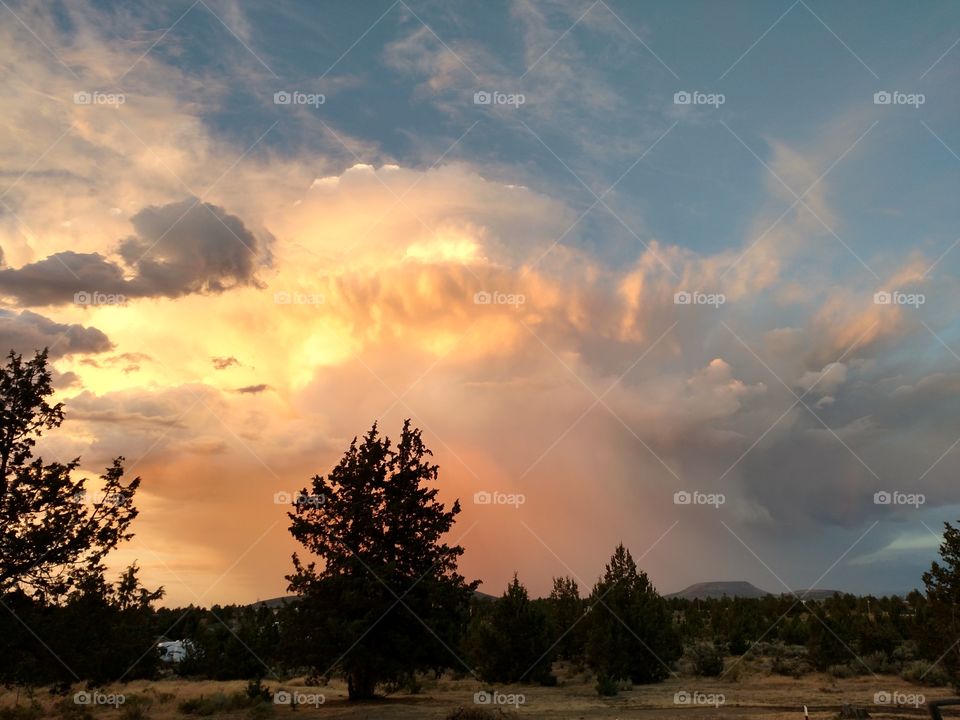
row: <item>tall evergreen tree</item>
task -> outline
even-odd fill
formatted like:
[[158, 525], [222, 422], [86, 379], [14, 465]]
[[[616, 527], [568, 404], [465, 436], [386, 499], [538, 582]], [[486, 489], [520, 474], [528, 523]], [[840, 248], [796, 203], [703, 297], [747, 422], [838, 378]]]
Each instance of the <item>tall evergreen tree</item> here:
[[550, 679], [551, 641], [546, 617], [537, 605], [530, 601], [527, 590], [519, 581], [516, 573], [502, 597], [497, 600], [488, 611], [475, 614], [468, 632], [468, 646], [471, 657], [481, 678], [488, 682], [511, 683], [527, 679], [543, 682]]
[[678, 631], [674, 626], [671, 613], [665, 600], [657, 593], [644, 572], [639, 571], [629, 551], [621, 544], [616, 548], [603, 576], [595, 585], [588, 601], [589, 608], [587, 650], [587, 662], [602, 680], [628, 680], [636, 684], [652, 683], [665, 679], [671, 672], [670, 665], [680, 657], [682, 649]]
[[929, 571], [925, 572], [922, 577], [926, 589], [929, 613], [939, 631], [934, 638], [927, 638], [928, 643], [935, 646], [942, 663], [951, 675], [955, 683], [960, 684], [960, 529], [946, 521], [942, 543], [939, 548], [941, 562], [933, 562]]
[[372, 698], [379, 683], [400, 682], [414, 672], [460, 662], [449, 649], [457, 646], [471, 595], [478, 583], [467, 583], [456, 567], [464, 548], [443, 542], [461, 509], [457, 500], [449, 510], [437, 500], [439, 467], [429, 462], [430, 451], [407, 420], [396, 448], [373, 427], [360, 443], [355, 438], [339, 464], [326, 476], [314, 476], [310, 489], [303, 488], [290, 514], [292, 535], [310, 553], [323, 561], [322, 567], [293, 555], [294, 572], [288, 576], [290, 590], [302, 596], [292, 629], [299, 660], [321, 674], [342, 673], [347, 680], [350, 699]]
[[584, 611], [584, 602], [580, 595], [579, 586], [572, 577], [555, 577], [553, 583], [553, 587], [547, 604], [552, 640], [555, 644], [555, 651], [557, 656], [566, 660], [580, 659], [584, 651], [585, 636], [584, 635], [585, 625], [583, 621]]

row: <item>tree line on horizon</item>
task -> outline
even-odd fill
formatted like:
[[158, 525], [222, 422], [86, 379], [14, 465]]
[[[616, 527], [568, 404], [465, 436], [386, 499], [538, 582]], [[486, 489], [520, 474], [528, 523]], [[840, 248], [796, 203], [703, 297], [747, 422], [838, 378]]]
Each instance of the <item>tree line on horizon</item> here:
[[[289, 511], [290, 531], [306, 555], [293, 554], [288, 582], [295, 599], [275, 609], [265, 605], [157, 608], [164, 590], [143, 587], [135, 564], [110, 581], [104, 564], [105, 556], [130, 537], [140, 479], [126, 480], [121, 456], [100, 477], [103, 492], [90, 502], [84, 479], [76, 477], [81, 460], [47, 463], [33, 454], [37, 439], [63, 422], [63, 405], [48, 402], [54, 390], [46, 350], [27, 360], [12, 351], [0, 371], [0, 682], [10, 686], [102, 684], [174, 673], [191, 678], [265, 680], [306, 674], [318, 683], [344, 677], [351, 701], [400, 690], [416, 692], [424, 674], [451, 673], [489, 684], [532, 683], [557, 684], [556, 661], [590, 672], [600, 695], [614, 695], [625, 686], [659, 682], [678, 672], [725, 677], [737, 667], [730, 657], [769, 657], [771, 672], [796, 676], [819, 670], [841, 677], [869, 673], [897, 673], [911, 681], [956, 685], [960, 672], [960, 529], [946, 522], [940, 557], [923, 576], [926, 593], [879, 598], [837, 594], [820, 602], [787, 596], [698, 600], [661, 597], [623, 544], [618, 545], [586, 597], [574, 578], [558, 577], [548, 598], [532, 599], [516, 574], [498, 599], [483, 598], [457, 568], [464, 549], [446, 541], [461, 509], [457, 500], [448, 508], [437, 499], [439, 470], [419, 431], [406, 420], [396, 446], [374, 425], [364, 437], [354, 439], [337, 466], [302, 489]], [[188, 655], [176, 665], [163, 664], [155, 646], [160, 638], [183, 639]]]

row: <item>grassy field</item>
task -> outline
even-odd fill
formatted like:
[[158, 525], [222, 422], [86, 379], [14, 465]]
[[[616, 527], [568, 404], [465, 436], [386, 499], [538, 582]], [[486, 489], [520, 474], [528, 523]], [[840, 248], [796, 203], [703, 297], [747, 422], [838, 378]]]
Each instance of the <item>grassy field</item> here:
[[[167, 720], [196, 717], [249, 718], [292, 717], [361, 720], [380, 717], [389, 720], [442, 720], [459, 715], [462, 720], [504, 717], [583, 720], [641, 718], [648, 720], [675, 718], [768, 718], [778, 720], [803, 718], [803, 704], [808, 706], [811, 718], [837, 718], [843, 703], [868, 709], [871, 718], [915, 718], [927, 716], [925, 707], [879, 705], [874, 702], [876, 692], [901, 693], [899, 701], [909, 703], [937, 698], [949, 697], [950, 689], [915, 686], [893, 676], [868, 676], [839, 680], [816, 672], [797, 679], [746, 670], [734, 680], [678, 677], [659, 684], [625, 689], [613, 698], [599, 698], [587, 676], [559, 666], [559, 687], [517, 686], [486, 688], [472, 679], [426, 680], [417, 694], [399, 693], [374, 703], [347, 703], [345, 685], [337, 680], [323, 687], [308, 686], [298, 679], [283, 683], [264, 682], [271, 691], [284, 690], [301, 696], [301, 702], [319, 702], [318, 693], [323, 695], [322, 705], [292, 707], [266, 702], [251, 706], [246, 698], [246, 683], [178, 680], [141, 681], [100, 689], [104, 694], [121, 693], [127, 698], [123, 706], [78, 706], [72, 701], [76, 686], [66, 698], [55, 698], [47, 691], [38, 691], [33, 700], [41, 706], [31, 714], [23, 710], [31, 701], [23, 695], [7, 689], [0, 697], [0, 720], [11, 718], [115, 718], [119, 720]], [[514, 705], [490, 703], [486, 709], [474, 704], [474, 694], [487, 689], [503, 694], [497, 701], [514, 700]], [[19, 702], [21, 712], [12, 713], [9, 709]], [[681, 700], [700, 693], [686, 705]]]

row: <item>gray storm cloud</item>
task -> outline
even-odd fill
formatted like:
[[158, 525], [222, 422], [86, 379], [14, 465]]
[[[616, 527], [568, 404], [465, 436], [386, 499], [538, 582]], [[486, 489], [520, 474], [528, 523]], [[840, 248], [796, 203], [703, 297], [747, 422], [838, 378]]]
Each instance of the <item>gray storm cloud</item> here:
[[93, 292], [124, 296], [129, 299], [148, 297], [176, 297], [198, 293], [220, 293], [239, 286], [259, 285], [255, 273], [260, 266], [269, 265], [271, 237], [259, 238], [237, 217], [214, 205], [189, 198], [179, 202], [143, 208], [131, 219], [136, 233], [120, 241], [116, 250], [123, 264], [97, 253], [60, 252], [21, 267], [0, 270], [0, 292], [24, 306], [60, 305], [73, 302], [76, 293]]
[[0, 308], [0, 347], [4, 352], [11, 350], [23, 354], [29, 354], [36, 350], [48, 348], [50, 357], [55, 359], [67, 355], [79, 353], [99, 353], [111, 350], [113, 345], [106, 335], [98, 329], [77, 324], [69, 324], [57, 323], [41, 315], [28, 310], [16, 312]]

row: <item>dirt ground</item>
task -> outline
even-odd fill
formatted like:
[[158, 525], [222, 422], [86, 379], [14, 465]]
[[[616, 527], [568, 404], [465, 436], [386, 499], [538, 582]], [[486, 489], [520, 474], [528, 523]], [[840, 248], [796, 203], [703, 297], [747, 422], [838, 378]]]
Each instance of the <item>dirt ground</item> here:
[[[256, 709], [219, 710], [206, 717], [240, 718], [289, 717], [292, 709], [299, 718], [414, 720], [442, 720], [458, 708], [475, 709], [475, 693], [491, 690], [498, 694], [484, 707], [503, 710], [506, 717], [552, 720], [577, 720], [638, 718], [643, 720], [736, 718], [803, 719], [803, 704], [807, 705], [811, 718], [837, 718], [842, 705], [847, 703], [867, 709], [871, 718], [917, 718], [927, 716], [924, 701], [951, 696], [951, 690], [913, 685], [893, 676], [869, 676], [838, 680], [822, 674], [809, 674], [799, 679], [744, 671], [735, 681], [678, 677], [656, 685], [633, 687], [612, 698], [599, 698], [587, 677], [559, 667], [559, 687], [513, 686], [486, 688], [473, 679], [425, 680], [423, 689], [416, 695], [399, 693], [381, 701], [359, 704], [347, 702], [345, 685], [337, 680], [323, 687], [308, 686], [297, 680], [284, 683], [265, 681], [271, 691], [284, 690], [315, 706], [266, 705]], [[173, 680], [139, 681], [99, 690], [106, 695], [120, 693], [127, 699], [122, 707], [87, 705], [93, 718], [172, 720], [199, 716], [183, 714], [181, 705], [185, 700], [245, 693], [246, 683]], [[61, 713], [48, 692], [40, 691], [35, 697], [44, 707], [43, 717], [85, 717]], [[0, 715], [18, 700], [15, 691], [0, 691]], [[885, 693], [906, 706], [874, 703], [876, 693]], [[72, 705], [70, 697], [58, 701]], [[18, 702], [26, 702], [21, 692]]]

